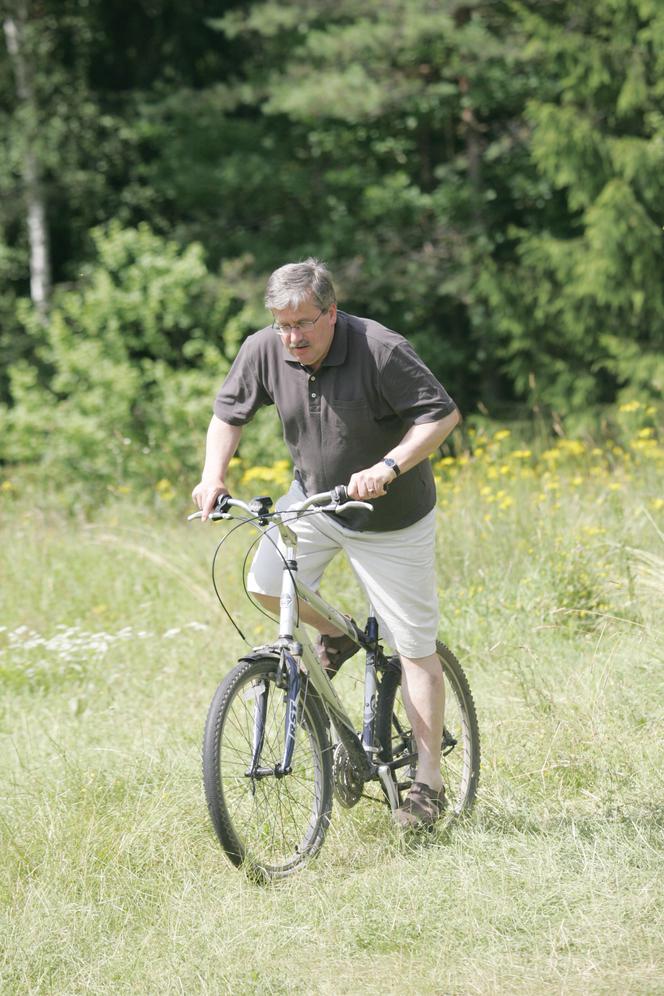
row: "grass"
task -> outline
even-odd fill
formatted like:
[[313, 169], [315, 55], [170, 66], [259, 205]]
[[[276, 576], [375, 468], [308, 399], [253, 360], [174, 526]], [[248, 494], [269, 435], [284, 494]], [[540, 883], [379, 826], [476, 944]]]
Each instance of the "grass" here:
[[[3, 553], [0, 628], [0, 991], [12, 994], [425, 993], [664, 993], [664, 691], [662, 461], [659, 447], [578, 452], [562, 445], [558, 457], [515, 456], [509, 438], [486, 437], [470, 453], [438, 466], [440, 518], [439, 565], [443, 636], [464, 663], [475, 695], [483, 738], [482, 792], [471, 820], [412, 845], [395, 833], [384, 808], [367, 802], [348, 812], [337, 808], [321, 857], [295, 879], [267, 888], [254, 887], [224, 859], [208, 824], [202, 793], [199, 756], [203, 722], [214, 687], [245, 647], [210, 595], [209, 562], [220, 528], [185, 524], [186, 506], [163, 492], [139, 511], [128, 496], [91, 524], [55, 514], [24, 514], [5, 487], [0, 543]], [[236, 572], [243, 539], [235, 536], [218, 575], [229, 604], [251, 640], [263, 641], [269, 627], [245, 605]], [[353, 579], [336, 560], [325, 583], [351, 609], [356, 597]], [[353, 662], [338, 678], [350, 695], [361, 672]]]

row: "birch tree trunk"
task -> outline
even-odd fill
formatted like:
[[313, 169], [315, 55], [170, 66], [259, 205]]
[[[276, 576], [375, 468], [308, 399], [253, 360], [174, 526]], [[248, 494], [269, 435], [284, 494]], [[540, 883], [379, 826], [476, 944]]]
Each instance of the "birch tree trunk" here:
[[22, 174], [27, 213], [27, 222], [30, 256], [30, 290], [32, 301], [44, 318], [48, 308], [51, 286], [51, 267], [45, 201], [39, 159], [35, 146], [35, 124], [37, 112], [33, 83], [33, 72], [24, 42], [24, 30], [28, 16], [26, 0], [15, 0], [15, 14], [6, 14], [3, 25], [7, 48], [14, 67], [18, 103], [25, 111], [26, 131], [23, 137], [24, 145]]

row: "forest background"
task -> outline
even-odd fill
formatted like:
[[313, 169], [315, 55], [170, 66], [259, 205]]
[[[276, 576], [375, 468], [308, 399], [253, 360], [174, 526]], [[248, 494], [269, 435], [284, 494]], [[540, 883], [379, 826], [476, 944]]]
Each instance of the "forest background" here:
[[[262, 296], [266, 276], [277, 265], [312, 254], [326, 259], [336, 276], [344, 309], [370, 315], [409, 337], [470, 419], [535, 420], [548, 432], [611, 431], [615, 412], [637, 402], [652, 414], [664, 387], [664, 8], [655, 0], [561, 0], [554, 2], [433, 2], [429, 0], [268, 0], [264, 2], [145, 0], [2, 0], [4, 44], [0, 44], [0, 459], [9, 477], [30, 468], [64, 495], [75, 471], [94, 501], [117, 489], [197, 475], [212, 396], [244, 336], [267, 322]], [[270, 417], [246, 436], [241, 456], [263, 464], [284, 451]]]

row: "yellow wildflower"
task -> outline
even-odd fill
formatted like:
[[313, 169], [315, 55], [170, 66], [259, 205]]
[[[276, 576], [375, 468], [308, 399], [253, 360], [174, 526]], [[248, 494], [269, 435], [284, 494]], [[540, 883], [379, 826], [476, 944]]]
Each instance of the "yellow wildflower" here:
[[623, 413], [630, 413], [639, 410], [642, 406], [640, 402], [633, 400], [634, 401], [627, 402], [620, 405], [619, 411]]
[[575, 456], [582, 456], [585, 452], [585, 447], [583, 443], [578, 440], [568, 439], [561, 439], [558, 444], [559, 449]]

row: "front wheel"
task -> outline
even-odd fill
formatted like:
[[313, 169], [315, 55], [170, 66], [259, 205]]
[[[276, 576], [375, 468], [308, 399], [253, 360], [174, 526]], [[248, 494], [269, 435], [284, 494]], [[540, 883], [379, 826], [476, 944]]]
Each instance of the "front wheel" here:
[[[445, 678], [445, 706], [443, 739], [441, 747], [441, 770], [451, 810], [456, 815], [471, 808], [475, 800], [479, 778], [480, 760], [479, 728], [474, 704], [467, 678], [455, 656], [442, 642], [438, 641], [436, 649]], [[375, 725], [375, 734], [381, 749], [381, 759], [387, 762], [403, 762], [394, 772], [401, 790], [411, 785], [417, 763], [417, 748], [401, 697], [401, 672], [398, 658], [392, 658], [379, 688]]]
[[[259, 657], [240, 662], [219, 686], [211, 704], [206, 723], [203, 748], [203, 771], [206, 800], [215, 831], [227, 855], [235, 865], [244, 867], [255, 879], [284, 877], [299, 869], [321, 846], [329, 823], [332, 803], [332, 760], [327, 726], [313, 694], [306, 685], [301, 689], [298, 709], [295, 745], [290, 772], [282, 775], [280, 767], [283, 758], [288, 704], [287, 692], [279, 680], [279, 661], [272, 657]], [[252, 775], [252, 759], [257, 770]]]

